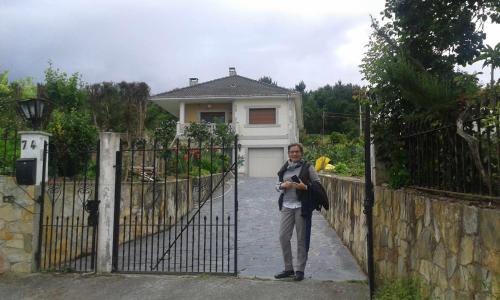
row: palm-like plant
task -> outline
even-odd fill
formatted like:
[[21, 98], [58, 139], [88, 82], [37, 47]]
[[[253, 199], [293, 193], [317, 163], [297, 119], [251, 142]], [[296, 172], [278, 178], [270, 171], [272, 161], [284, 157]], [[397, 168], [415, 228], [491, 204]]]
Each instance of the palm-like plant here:
[[491, 79], [490, 83], [492, 88], [495, 83], [494, 76], [494, 69], [500, 67], [500, 43], [497, 43], [495, 47], [494, 48], [489, 45], [486, 45], [482, 50], [480, 55], [479, 55], [475, 61], [479, 61], [484, 60], [483, 64], [483, 68], [489, 65], [491, 68]]

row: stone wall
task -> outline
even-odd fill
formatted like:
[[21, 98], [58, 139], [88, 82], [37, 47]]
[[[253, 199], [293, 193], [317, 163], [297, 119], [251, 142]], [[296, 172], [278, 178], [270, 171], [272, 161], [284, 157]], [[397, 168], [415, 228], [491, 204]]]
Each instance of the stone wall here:
[[34, 193], [34, 187], [29, 187], [23, 186], [23, 190], [19, 188], [12, 177], [0, 176], [0, 274], [8, 272], [15, 272], [22, 273], [31, 272], [33, 260], [33, 249], [35, 249], [33, 241], [35, 202], [33, 201]]
[[[123, 182], [120, 223], [121, 229], [119, 239], [121, 243], [165, 229], [170, 217], [172, 224], [192, 210], [199, 195], [202, 202], [205, 197], [209, 196], [210, 177], [201, 177], [201, 184], [197, 183], [197, 178], [191, 178], [190, 182], [184, 179], [180, 179], [177, 184], [174, 179], [154, 184], [145, 182]], [[50, 181], [47, 187], [44, 203], [44, 225], [42, 235], [42, 269], [48, 269], [66, 263], [91, 252], [92, 228], [87, 226], [87, 220], [88, 214], [83, 212], [83, 200], [93, 199], [95, 190], [93, 180], [86, 184], [82, 182], [76, 182]], [[34, 235], [38, 234], [38, 222], [34, 222], [35, 203], [33, 199], [34, 186], [19, 188], [12, 177], [0, 176], [0, 273], [9, 272], [30, 272], [32, 268], [33, 256], [36, 246], [32, 240]], [[146, 225], [146, 217], [150, 225], [133, 227], [136, 216], [139, 225], [142, 215], [144, 218], [142, 223]], [[158, 217], [162, 217], [165, 226], [151, 226], [154, 211], [154, 223], [158, 225]], [[214, 174], [213, 179], [214, 187], [221, 178], [221, 174]], [[198, 195], [198, 185], [203, 187]], [[176, 185], [178, 186], [177, 199], [175, 193]], [[131, 223], [134, 231], [128, 231]], [[9, 199], [14, 199], [15, 203], [10, 203]]]
[[[378, 185], [375, 190], [374, 225], [374, 248], [375, 270], [379, 284], [385, 281], [406, 276], [420, 278], [424, 284], [423, 293], [433, 299], [498, 299], [500, 293], [500, 210], [486, 207], [475, 206], [465, 201], [426, 194], [409, 189], [393, 190]], [[366, 272], [366, 225], [362, 210], [364, 195], [364, 184], [360, 180], [323, 175], [321, 179], [329, 194], [332, 209], [324, 215], [335, 229]]]

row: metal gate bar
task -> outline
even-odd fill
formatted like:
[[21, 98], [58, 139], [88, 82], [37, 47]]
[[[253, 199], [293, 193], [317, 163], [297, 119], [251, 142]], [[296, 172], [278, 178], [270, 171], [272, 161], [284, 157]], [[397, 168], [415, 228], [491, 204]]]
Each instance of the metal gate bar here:
[[[233, 141], [216, 146], [213, 139], [204, 144], [199, 140], [193, 148], [190, 139], [183, 141], [176, 139], [174, 148], [164, 148], [155, 140], [149, 149], [146, 145], [133, 145], [130, 149], [117, 151], [117, 179], [115, 206], [115, 228], [113, 252], [113, 270], [117, 272], [150, 273], [196, 273], [235, 274], [237, 269], [237, 233], [237, 138]], [[230, 184], [228, 179], [234, 171], [234, 205], [233, 209], [225, 204], [228, 191], [226, 185]], [[202, 164], [210, 170], [209, 175], [202, 176]], [[221, 216], [215, 210], [220, 210]], [[136, 166], [138, 160], [140, 165]]]
[[[97, 244], [98, 189], [99, 169], [99, 142], [95, 150], [86, 150], [76, 153], [83, 161], [82, 165], [72, 163], [67, 150], [58, 149], [45, 143], [41, 190], [40, 207], [39, 236], [35, 258], [37, 269], [41, 271], [76, 272], [84, 272], [95, 271], [95, 264]], [[50, 165], [46, 160], [50, 156]], [[47, 170], [50, 178], [45, 176]], [[89, 175], [95, 177], [89, 179]]]

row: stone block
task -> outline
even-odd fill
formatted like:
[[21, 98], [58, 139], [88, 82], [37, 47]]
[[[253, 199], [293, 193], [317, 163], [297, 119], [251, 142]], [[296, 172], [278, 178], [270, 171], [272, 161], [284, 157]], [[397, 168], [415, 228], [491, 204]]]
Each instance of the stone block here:
[[442, 289], [438, 286], [436, 286], [432, 289], [431, 298], [432, 299], [441, 299], [443, 294], [443, 293]]
[[31, 234], [23, 234], [24, 246], [24, 251], [28, 253], [31, 253], [33, 250], [33, 235]]
[[408, 244], [407, 242], [403, 240], [399, 240], [398, 255], [400, 257], [405, 258], [409, 256], [408, 249]]
[[426, 227], [430, 225], [431, 221], [431, 215], [432, 205], [431, 200], [427, 199], [425, 201], [425, 207], [424, 222], [424, 226]]
[[444, 292], [443, 299], [446, 300], [455, 300], [455, 294], [453, 290], [448, 289], [448, 290]]
[[0, 251], [0, 274], [2, 274], [9, 271], [10, 269], [10, 264], [7, 258], [1, 250]]
[[463, 223], [465, 232], [472, 235], [477, 233], [478, 225], [478, 209], [477, 207], [469, 206], [465, 206], [463, 212]]
[[416, 231], [416, 235], [419, 236], [421, 234], [423, 227], [423, 222], [421, 219], [417, 221]]
[[417, 250], [417, 254], [419, 259], [428, 259], [428, 260], [432, 259], [432, 253], [435, 247], [435, 244], [433, 236], [431, 231], [427, 228], [425, 228], [417, 239], [416, 244]]
[[30, 273], [31, 271], [31, 263], [25, 262], [18, 262], [20, 263], [16, 263], [11, 266], [11, 271], [15, 273]]
[[424, 216], [425, 208], [425, 201], [423, 201], [423, 199], [419, 197], [420, 198], [413, 198], [415, 202], [415, 215], [416, 219], [419, 219], [423, 217]]
[[388, 245], [388, 237], [389, 239], [388, 232], [389, 231], [387, 227], [388, 226], [383, 226], [381, 231], [379, 245], [382, 247], [387, 247]]
[[456, 300], [468, 300], [473, 299], [473, 294], [468, 292], [462, 292], [460, 291], [455, 293]]
[[448, 280], [449, 279], [453, 276], [456, 270], [457, 266], [457, 257], [452, 255], [449, 255], [446, 260], [447, 261], [446, 266], [446, 271]]
[[474, 255], [474, 247], [475, 241], [474, 237], [466, 235], [462, 237], [461, 243], [461, 247], [459, 257], [459, 263], [464, 266], [469, 264], [472, 263]]
[[13, 239], [8, 241], [5, 244], [6, 247], [9, 247], [19, 249], [23, 249], [24, 252], [24, 240], [17, 239]]
[[25, 250], [14, 248], [7, 248], [7, 247], [2, 250], [5, 255], [7, 259], [11, 264], [19, 262], [24, 262], [31, 261], [31, 253], [27, 253], [23, 251]]
[[500, 274], [497, 273], [495, 276], [492, 276], [491, 285], [491, 290], [490, 292], [492, 296], [496, 297], [496, 299], [500, 299]]
[[481, 243], [490, 250], [496, 250], [500, 249], [500, 234], [498, 234], [500, 231], [500, 210], [488, 209], [481, 209], [479, 212], [479, 234], [481, 239]]
[[[34, 206], [28, 207], [30, 206], [26, 207], [27, 210], [23, 210], [21, 214], [21, 220], [24, 222], [32, 223], [33, 221], [33, 215], [32, 211], [36, 210], [35, 209]], [[30, 211], [27, 211], [28, 209]]]
[[0, 240], [7, 241], [11, 240], [14, 236], [13, 234], [5, 229], [0, 229]]
[[408, 267], [407, 269], [406, 259], [401, 257], [398, 257], [397, 275], [397, 277], [404, 277], [408, 275]]
[[440, 229], [438, 223], [437, 218], [434, 218], [432, 223], [434, 235], [435, 240], [439, 243], [441, 241], [441, 237], [442, 237]]
[[6, 222], [10, 222], [14, 221], [21, 220], [21, 209], [14, 208], [12, 205], [8, 205], [6, 206], [0, 207], [0, 219], [2, 219], [6, 221]]
[[6, 229], [13, 233], [23, 234], [24, 233], [32, 233], [33, 231], [33, 223], [31, 222], [24, 222], [18, 221], [20, 222], [12, 222], [6, 225]]
[[423, 277], [427, 283], [431, 282], [431, 278], [433, 271], [433, 266], [431, 262], [426, 260], [421, 260], [419, 266], [419, 272]]
[[445, 249], [443, 243], [439, 243], [436, 247], [436, 248], [433, 254], [433, 263], [445, 270], [446, 270], [446, 254]]
[[437, 283], [438, 285], [443, 291], [447, 289], [449, 285], [448, 286], [448, 281], [445, 270], [440, 269], [438, 270]]
[[487, 269], [496, 274], [500, 274], [500, 254], [498, 250], [496, 251], [484, 250], [483, 248], [483, 261], [482, 265], [484, 265]]
[[474, 300], [487, 300], [491, 299], [490, 296], [486, 293], [476, 293], [474, 296]]

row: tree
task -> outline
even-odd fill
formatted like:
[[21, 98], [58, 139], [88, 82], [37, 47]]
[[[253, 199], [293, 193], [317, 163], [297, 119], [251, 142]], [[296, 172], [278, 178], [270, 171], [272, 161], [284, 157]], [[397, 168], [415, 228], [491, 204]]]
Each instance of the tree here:
[[49, 61], [49, 66], [45, 71], [45, 89], [46, 93], [45, 97], [49, 99], [54, 103], [56, 108], [65, 111], [70, 111], [73, 109], [79, 110], [84, 109], [86, 104], [88, 95], [86, 89], [84, 89], [84, 84], [79, 73], [75, 73], [70, 76], [58, 69], [54, 69], [52, 63]]
[[[303, 94], [304, 118], [304, 125], [308, 133], [319, 133], [323, 130], [322, 126], [323, 110], [328, 117], [328, 113], [333, 113], [358, 114], [358, 104], [352, 100], [353, 90], [358, 87], [348, 84], [344, 84], [340, 81], [333, 86], [327, 85], [316, 90]], [[355, 124], [355, 119], [343, 118], [326, 118], [324, 128], [326, 133], [334, 132], [339, 132], [350, 135], [359, 135], [358, 128]]]
[[271, 77], [269, 76], [264, 76], [258, 79], [259, 82], [275, 86], [277, 86], [277, 82], [273, 81]]
[[91, 155], [90, 151], [95, 149], [98, 133], [95, 127], [92, 123], [90, 113], [86, 111], [79, 111], [74, 108], [68, 111], [57, 110], [53, 112], [52, 117], [47, 129], [52, 134], [51, 141], [53, 147], [49, 154], [56, 156], [48, 161], [54, 161], [57, 167], [57, 174], [59, 175], [72, 177], [78, 174], [84, 169]]
[[117, 85], [111, 82], [102, 82], [104, 83], [94, 84], [87, 87], [89, 96], [88, 101], [90, 105], [94, 124], [101, 131], [107, 131], [124, 132], [127, 125], [125, 121], [126, 102], [120, 100], [119, 91]]
[[299, 92], [303, 95], [305, 92], [306, 84], [302, 80], [296, 85], [295, 86], [295, 90]]
[[[473, 0], [469, 1], [455, 0], [434, 1], [400, 0], [387, 0], [382, 19], [387, 22], [383, 25], [372, 19], [373, 32], [364, 58], [360, 67], [365, 79], [370, 83], [370, 89], [375, 99], [373, 105], [374, 115], [373, 131], [379, 159], [393, 166], [405, 166], [404, 157], [401, 153], [403, 147], [401, 137], [404, 133], [404, 127], [418, 120], [430, 128], [435, 128], [463, 118], [462, 109], [474, 96], [469, 93], [478, 90], [477, 82], [465, 74], [454, 71], [457, 65], [466, 65], [472, 63], [482, 50], [485, 36], [482, 30], [483, 23], [490, 18], [494, 23], [500, 20], [500, 3], [496, 0]], [[467, 136], [457, 128], [457, 133], [463, 137], [472, 148]]]
[[8, 71], [0, 72], [0, 129], [14, 130], [22, 128], [22, 119], [17, 115], [16, 108], [16, 100], [35, 97], [37, 93], [37, 88], [30, 77], [23, 78], [9, 83], [8, 75]]
[[500, 12], [500, 3], [496, 0], [471, 0], [467, 1], [459, 0], [428, 1], [408, 0], [402, 1], [398, 0], [386, 0], [385, 9], [382, 13], [384, 19], [389, 19], [385, 27], [389, 36], [396, 38], [398, 46], [419, 62], [426, 70], [443, 75], [452, 73], [456, 64], [464, 66], [471, 63], [479, 54], [480, 50], [483, 46], [485, 35], [482, 31], [482, 26], [489, 17], [495, 22], [499, 22]]
[[493, 87], [495, 83], [494, 74], [494, 69], [500, 67], [500, 43], [497, 43], [495, 47], [493, 49], [490, 45], [486, 45], [482, 50], [481, 53], [477, 58], [475, 61], [479, 61], [484, 60], [483, 64], [483, 68], [489, 65], [491, 67], [490, 76], [491, 76], [490, 83], [491, 87]]
[[133, 131], [129, 132], [129, 136], [131, 135], [132, 138], [145, 138], [144, 126], [147, 114], [148, 103], [149, 103], [148, 99], [150, 91], [149, 87], [146, 83], [142, 82], [136, 82], [128, 83], [123, 81], [118, 84], [120, 91], [120, 97], [128, 104], [127, 123], [135, 123], [135, 127]]

